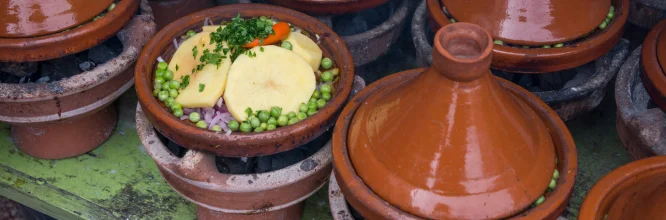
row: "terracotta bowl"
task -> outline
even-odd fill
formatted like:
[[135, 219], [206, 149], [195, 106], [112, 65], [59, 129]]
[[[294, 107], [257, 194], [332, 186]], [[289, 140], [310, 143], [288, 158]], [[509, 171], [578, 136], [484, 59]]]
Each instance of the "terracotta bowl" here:
[[579, 219], [599, 220], [634, 219], [654, 220], [663, 219], [666, 215], [666, 211], [663, 205], [666, 200], [666, 157], [662, 156], [657, 156], [632, 162], [614, 170], [597, 182], [589, 192], [582, 205], [579, 215]]
[[[276, 6], [257, 4], [236, 4], [227, 6], [221, 6], [195, 13], [171, 23], [158, 33], [147, 45], [143, 51], [135, 69], [136, 88], [140, 104], [144, 109], [148, 118], [158, 131], [171, 140], [187, 148], [226, 156], [241, 157], [274, 154], [292, 149], [310, 141], [321, 134], [332, 126], [338, 114], [350, 93], [354, 79], [354, 66], [350, 54], [341, 38], [323, 23], [305, 14], [289, 9]], [[340, 70], [339, 80], [336, 86], [336, 92], [327, 105], [316, 114], [294, 125], [279, 128], [275, 130], [249, 134], [235, 133], [228, 135], [215, 133], [197, 128], [191, 123], [179, 120], [167, 111], [152, 94], [152, 85], [153, 73], [159, 56], [169, 61], [175, 50], [172, 39], [177, 36], [181, 36], [191, 29], [200, 31], [204, 18], [210, 18], [213, 22], [218, 23], [223, 20], [229, 20], [239, 14], [250, 17], [259, 16], [270, 16], [293, 24], [313, 35], [319, 35], [324, 56], [331, 58]]]
[[23, 151], [33, 156], [48, 159], [59, 159], [76, 156], [87, 152], [97, 147], [109, 137], [115, 126], [117, 119], [116, 108], [112, 103], [133, 84], [133, 66], [139, 55], [142, 48], [155, 33], [155, 27], [150, 10], [146, 0], [141, 3], [142, 14], [133, 17], [129, 23], [119, 32], [115, 33], [123, 44], [123, 50], [121, 54], [89, 71], [59, 81], [48, 83], [8, 84], [0, 83], [0, 121], [12, 124], [12, 137], [16, 145]]
[[[389, 204], [374, 193], [370, 189], [357, 174], [351, 162], [347, 146], [347, 136], [352, 118], [358, 107], [369, 97], [374, 93], [390, 85], [409, 80], [422, 73], [426, 69], [413, 69], [388, 76], [369, 85], [352, 99], [343, 110], [335, 128], [333, 138], [334, 173], [342, 193], [350, 204], [364, 217], [370, 219], [420, 219], [415, 216], [401, 210]], [[517, 98], [522, 99], [540, 115], [549, 129], [554, 142], [559, 163], [557, 168], [561, 174], [556, 187], [547, 197], [544, 203], [513, 217], [517, 219], [555, 219], [566, 207], [572, 191], [577, 170], [577, 157], [574, 143], [564, 124], [551, 109], [534, 95], [514, 84], [498, 78], [499, 83]]]
[[[492, 68], [511, 72], [524, 73], [536, 73], [553, 72], [577, 67], [596, 59], [610, 51], [613, 46], [617, 44], [621, 37], [628, 14], [629, 0], [612, 0], [612, 5], [615, 5], [616, 15], [612, 22], [606, 29], [588, 37], [584, 40], [577, 43], [559, 48], [539, 48], [525, 49], [499, 45], [494, 46], [493, 61]], [[451, 23], [442, 10], [441, 0], [426, 0], [429, 16], [433, 30], [437, 30], [441, 27]]]
[[189, 150], [182, 159], [172, 154], [160, 140], [144, 113], [140, 105], [137, 105], [136, 117], [138, 134], [146, 150], [156, 163], [158, 168], [169, 185], [185, 198], [197, 205], [197, 219], [260, 219], [285, 220], [300, 219], [303, 211], [303, 201], [324, 185], [328, 179], [332, 166], [330, 142], [316, 153], [302, 161], [282, 169], [264, 173], [241, 175], [223, 174], [218, 171], [215, 164], [215, 156], [204, 152]]
[[655, 102], [662, 110], [666, 111], [666, 72], [663, 65], [666, 64], [666, 20], [664, 20], [656, 25], [648, 34], [643, 43], [641, 58], [641, 75], [642, 81], [650, 96], [653, 102]]
[[136, 13], [139, 6], [140, 0], [120, 0], [114, 9], [109, 12], [105, 16], [93, 21], [84, 24], [79, 27], [64, 31], [36, 37], [20, 38], [0, 38], [0, 62], [30, 62], [47, 60], [65, 56], [83, 51], [93, 47], [103, 42], [118, 33], [130, 20]]
[[209, 8], [214, 7], [216, 3], [212, 0], [148, 0], [155, 16], [155, 22], [157, 25], [157, 29], [160, 30], [167, 25], [173, 21], [192, 13]]
[[356, 0], [268, 0], [273, 3], [300, 11], [315, 14], [338, 14], [351, 13], [361, 11], [370, 8], [376, 7], [387, 2], [389, 0], [364, 0], [360, 1]]

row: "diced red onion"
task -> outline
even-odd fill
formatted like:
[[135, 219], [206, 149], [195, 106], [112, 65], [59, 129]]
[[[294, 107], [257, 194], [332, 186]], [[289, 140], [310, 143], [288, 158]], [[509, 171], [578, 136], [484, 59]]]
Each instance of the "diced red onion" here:
[[180, 117], [180, 120], [188, 120], [189, 119], [189, 115], [184, 115]]
[[165, 62], [165, 61], [160, 55], [157, 59], [158, 62]]
[[218, 115], [214, 117], [209, 121], [207, 121], [208, 127], [208, 129], [212, 129], [212, 127], [216, 125], [220, 122], [222, 118], [221, 114], [216, 114]]
[[222, 106], [223, 102], [223, 98], [221, 97], [220, 97], [217, 102], [216, 104], [216, 108], [217, 106], [218, 108]]
[[183, 108], [183, 113], [187, 115], [189, 115], [191, 113], [196, 111], [195, 109], [191, 108]]
[[215, 110], [211, 108], [203, 108], [203, 119], [208, 123], [212, 120]]
[[173, 43], [175, 47], [175, 49], [178, 49], [179, 45], [177, 40], [176, 39], [175, 37], [173, 40]]
[[231, 135], [232, 131], [231, 130], [227, 130], [226, 133], [226, 135]]

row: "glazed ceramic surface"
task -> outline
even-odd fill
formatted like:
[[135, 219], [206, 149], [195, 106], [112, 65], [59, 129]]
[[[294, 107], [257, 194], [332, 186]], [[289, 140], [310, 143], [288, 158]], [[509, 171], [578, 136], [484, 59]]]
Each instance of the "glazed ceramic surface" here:
[[666, 66], [666, 20], [664, 20], [656, 25], [648, 34], [644, 41], [642, 49], [641, 60], [641, 73], [642, 81], [652, 100], [658, 106], [664, 111], [666, 111], [666, 76], [664, 70]]
[[270, 2], [287, 7], [306, 12], [310, 13], [319, 14], [338, 14], [351, 13], [356, 12], [375, 7], [387, 2], [389, 0], [269, 0]]
[[[170, 24], [163, 29], [151, 40], [143, 51], [135, 69], [135, 78], [137, 92], [140, 103], [154, 127], [169, 139], [187, 148], [228, 156], [242, 157], [272, 154], [289, 150], [308, 142], [321, 134], [331, 126], [345, 103], [350, 93], [354, 79], [354, 67], [351, 56], [342, 39], [324, 24], [314, 18], [302, 13], [282, 7], [259, 4], [236, 4], [234, 5], [222, 6], [198, 12], [180, 19]], [[193, 123], [175, 118], [153, 95], [153, 75], [159, 56], [169, 61], [175, 50], [172, 39], [181, 36], [191, 29], [200, 31], [204, 18], [210, 18], [215, 24], [235, 17], [239, 14], [244, 17], [254, 17], [263, 16], [274, 17], [279, 20], [288, 22], [303, 29], [312, 35], [319, 35], [320, 46], [325, 57], [330, 57], [340, 70], [339, 80], [335, 86], [335, 94], [325, 107], [306, 119], [293, 125], [259, 133], [234, 133], [230, 135], [208, 131], [195, 127]]]

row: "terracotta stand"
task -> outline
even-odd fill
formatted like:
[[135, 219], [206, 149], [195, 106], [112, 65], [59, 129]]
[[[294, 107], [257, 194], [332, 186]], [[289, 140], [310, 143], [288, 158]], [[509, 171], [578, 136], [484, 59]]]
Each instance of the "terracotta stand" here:
[[143, 46], [152, 36], [155, 30], [147, 1], [143, 1], [141, 7], [143, 14], [134, 16], [124, 28], [116, 34], [124, 45], [123, 53], [92, 70], [58, 81], [50, 83], [26, 84], [0, 84], [0, 121], [12, 124], [12, 136], [18, 147], [33, 156], [48, 159], [60, 159], [80, 155], [97, 147], [109, 137], [117, 121], [116, 109], [112, 102], [133, 85], [133, 66]]
[[189, 14], [215, 6], [214, 0], [149, 0], [150, 5], [153, 10], [155, 18], [155, 22], [157, 26], [157, 30], [161, 30], [165, 26], [174, 21]]

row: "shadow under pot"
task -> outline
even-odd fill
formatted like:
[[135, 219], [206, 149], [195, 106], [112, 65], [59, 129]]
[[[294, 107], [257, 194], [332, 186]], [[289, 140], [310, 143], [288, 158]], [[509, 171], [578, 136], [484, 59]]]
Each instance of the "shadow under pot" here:
[[564, 124], [551, 109], [534, 95], [514, 84], [493, 76], [489, 70], [493, 45], [491, 36], [476, 24], [457, 23], [446, 26], [435, 35], [435, 49], [432, 54], [434, 63], [430, 68], [410, 70], [390, 75], [366, 87], [349, 102], [339, 117], [333, 136], [334, 174], [341, 192], [352, 207], [363, 217], [369, 219], [476, 219], [485, 218], [556, 219], [565, 208], [572, 191], [577, 168], [576, 150], [572, 137]]
[[621, 139], [631, 158], [635, 160], [658, 155], [666, 155], [666, 115], [664, 111], [666, 104], [662, 87], [666, 85], [662, 62], [664, 55], [662, 51], [666, 49], [661, 47], [666, 43], [666, 31], [666, 21], [663, 21], [650, 31], [642, 46], [633, 51], [630, 57], [623, 65], [618, 74], [615, 89], [615, 93], [617, 108], [617, 129]]
[[167, 25], [172, 22], [180, 18], [195, 12], [216, 6], [215, 0], [149, 0], [150, 5], [153, 10], [155, 22], [157, 25], [157, 30], [160, 30]]
[[[567, 121], [584, 114], [590, 111], [599, 105], [606, 93], [606, 87], [613, 78], [628, 55], [630, 45], [628, 41], [619, 38], [627, 14], [620, 7], [618, 13], [614, 12], [612, 18], [603, 30], [598, 27], [587, 36], [572, 42], [561, 43], [539, 47], [533, 46], [521, 46], [509, 45], [500, 40], [495, 40], [494, 58], [500, 58], [506, 54], [521, 54], [523, 58], [530, 58], [523, 62], [516, 64], [513, 69], [500, 66], [494, 62], [492, 66], [492, 72], [496, 75], [517, 84], [535, 94], [554, 109], [563, 120]], [[438, 19], [432, 19], [445, 15], [443, 11], [441, 15], [432, 15], [435, 6], [442, 12], [440, 2], [427, 0], [422, 2], [415, 12], [412, 22], [412, 32], [415, 46], [417, 50], [417, 59], [422, 67], [431, 64], [432, 60], [429, 55], [432, 50], [432, 29], [439, 27]], [[553, 62], [558, 64], [566, 64], [566, 66], [553, 67], [543, 64], [546, 69], [534, 69], [529, 62]], [[580, 57], [575, 57], [576, 63], [572, 63], [557, 56], [582, 56], [583, 52], [586, 60], [582, 63]], [[581, 51], [583, 45], [594, 44], [597, 49], [593, 51]], [[542, 61], [532, 57], [546, 57]], [[520, 68], [525, 68], [530, 71], [521, 71]], [[595, 55], [591, 55], [594, 51]]]
[[614, 170], [604, 177], [592, 187], [582, 204], [579, 216], [580, 219], [603, 220], [638, 219], [653, 220], [663, 219], [666, 214], [663, 205], [666, 201], [666, 156], [657, 156], [652, 158], [643, 159], [632, 162]]
[[[113, 102], [124, 92], [132, 86], [133, 66], [139, 55], [140, 51], [154, 33], [155, 28], [147, 1], [125, 0], [104, 7], [92, 18], [73, 24], [60, 24], [53, 21], [54, 17], [45, 17], [43, 23], [44, 27], [61, 26], [69, 30], [51, 31], [38, 36], [11, 38], [0, 38], [1, 61], [0, 66], [0, 121], [11, 124], [13, 141], [21, 150], [32, 156], [47, 159], [60, 159], [81, 155], [97, 147], [111, 135], [117, 120], [117, 111]], [[73, 4], [71, 10], [65, 15], [77, 17], [78, 13], [98, 6], [88, 7], [84, 1], [67, 1]], [[136, 16], [136, 11], [140, 6], [140, 13]], [[5, 23], [6, 27], [13, 23]]]

